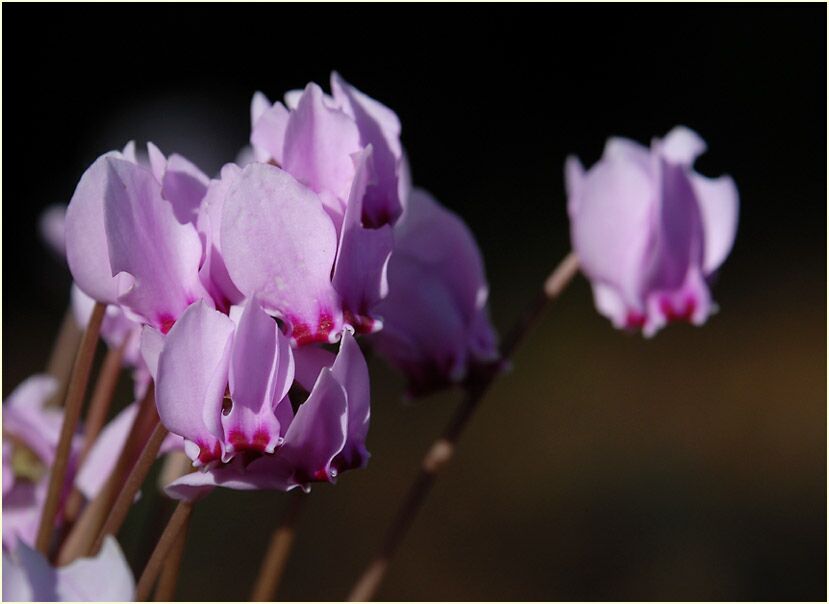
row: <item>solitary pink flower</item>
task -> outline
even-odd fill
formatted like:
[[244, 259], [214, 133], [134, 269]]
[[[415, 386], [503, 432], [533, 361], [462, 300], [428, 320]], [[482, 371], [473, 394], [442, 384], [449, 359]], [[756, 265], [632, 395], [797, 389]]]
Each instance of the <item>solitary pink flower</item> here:
[[135, 596], [135, 583], [131, 571], [117, 542], [111, 535], [104, 539], [100, 552], [95, 557], [78, 559], [65, 567], [53, 568], [41, 553], [22, 543], [11, 553], [4, 550], [2, 556], [2, 594], [5, 601], [132, 601]]
[[650, 337], [670, 321], [686, 321], [701, 325], [715, 309], [709, 290], [711, 278], [731, 251], [737, 229], [739, 200], [734, 181], [728, 176], [712, 179], [697, 174], [692, 168], [695, 158], [706, 150], [705, 144], [697, 134], [685, 127], [676, 127], [663, 140], [655, 139], [649, 149], [627, 139], [613, 138], [608, 140], [602, 159], [586, 172], [575, 157], [568, 158], [565, 169], [572, 242], [584, 272], [592, 283], [596, 307], [618, 328], [641, 329]]
[[425, 191], [414, 189], [405, 212], [395, 228], [395, 249], [388, 268], [389, 294], [376, 311], [383, 317], [384, 329], [371, 337], [378, 351], [393, 365], [402, 370], [409, 380], [409, 393], [420, 394], [464, 380], [475, 365], [495, 361], [498, 357], [496, 336], [489, 319], [487, 306], [488, 288], [481, 254], [469, 229], [459, 217], [442, 206]]
[[[233, 307], [229, 317], [200, 302], [188, 308], [164, 340], [157, 362], [156, 394], [160, 420], [173, 433], [185, 438], [185, 451], [200, 470], [180, 478], [166, 488], [172, 497], [192, 499], [217, 486], [239, 489], [289, 489], [317, 481], [333, 481], [340, 472], [365, 465], [368, 457], [364, 444], [369, 422], [369, 387], [367, 367], [356, 342], [347, 330], [343, 333], [337, 358], [321, 349], [311, 348], [299, 352], [296, 361], [288, 340], [281, 332], [277, 323], [263, 311], [256, 300], [249, 300], [243, 308]], [[296, 375], [299, 384], [311, 390], [307, 400], [295, 410], [288, 393]], [[156, 346], [159, 340], [148, 339], [146, 347]]]

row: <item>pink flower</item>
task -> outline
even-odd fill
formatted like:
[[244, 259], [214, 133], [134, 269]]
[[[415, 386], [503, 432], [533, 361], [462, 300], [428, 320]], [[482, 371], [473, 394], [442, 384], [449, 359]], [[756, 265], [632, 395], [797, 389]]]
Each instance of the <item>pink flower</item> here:
[[129, 601], [135, 598], [135, 584], [131, 571], [117, 542], [112, 536], [106, 536], [97, 557], [81, 558], [64, 567], [55, 568], [37, 551], [22, 543], [10, 554], [4, 549], [2, 559], [2, 593], [4, 601]]
[[737, 230], [739, 200], [734, 182], [728, 176], [712, 179], [697, 174], [692, 168], [695, 158], [705, 151], [705, 144], [697, 134], [685, 127], [676, 127], [663, 140], [655, 139], [649, 149], [627, 139], [613, 138], [608, 140], [602, 159], [586, 172], [575, 157], [568, 158], [565, 169], [572, 242], [585, 274], [592, 283], [596, 307], [618, 328], [641, 329], [650, 337], [670, 321], [686, 321], [701, 325], [715, 309], [709, 290], [710, 281], [731, 250]]
[[[356, 342], [347, 330], [343, 333], [337, 358], [323, 349], [307, 348], [295, 356], [276, 322], [266, 314], [255, 300], [249, 300], [243, 308], [233, 307], [229, 317], [200, 302], [189, 307], [164, 340], [157, 362], [156, 394], [160, 420], [173, 433], [185, 438], [185, 451], [200, 470], [180, 478], [166, 488], [172, 497], [192, 499], [217, 486], [239, 489], [290, 489], [316, 481], [333, 481], [340, 472], [365, 465], [368, 457], [364, 444], [369, 422], [369, 387], [367, 367]], [[296, 377], [299, 384], [311, 391], [307, 399], [295, 412], [288, 393]], [[145, 347], [156, 347], [158, 340], [148, 339]]]
[[202, 263], [203, 247], [195, 225], [201, 203], [207, 189], [208, 179], [189, 162], [176, 154], [166, 159], [155, 146], [149, 145], [149, 166], [136, 162], [133, 146], [128, 145], [123, 153], [110, 152], [97, 159], [81, 178], [66, 213], [66, 252], [70, 269], [77, 284], [83, 292], [96, 301], [118, 305], [134, 320], [152, 325], [165, 333], [180, 315], [194, 300], [210, 298], [199, 277], [199, 269]]
[[395, 225], [395, 249], [388, 268], [389, 294], [377, 309], [384, 322], [384, 329], [371, 337], [379, 353], [408, 377], [410, 394], [421, 394], [464, 380], [475, 365], [495, 361], [498, 357], [496, 336], [489, 319], [487, 306], [488, 290], [482, 257], [471, 232], [459, 217], [442, 206], [425, 191], [414, 189], [401, 220]]
[[402, 212], [409, 192], [408, 170], [399, 138], [401, 128], [399, 120], [393, 111], [353, 87], [335, 72], [331, 74], [332, 96], [327, 95], [314, 83], [308, 84], [304, 91], [291, 91], [286, 96], [286, 106], [279, 102], [273, 104], [261, 93], [255, 94], [251, 108], [252, 128], [251, 141], [256, 161], [275, 163], [317, 193], [332, 214], [342, 216], [358, 169], [351, 158], [371, 146], [373, 150], [365, 170], [369, 176], [359, 221], [367, 227], [376, 227], [395, 222]]
[[[35, 375], [22, 382], [9, 396], [3, 406], [3, 543], [6, 548], [14, 548], [18, 541], [29, 544], [34, 542], [48, 485], [49, 468], [53, 465], [63, 419], [62, 409], [46, 407], [46, 403], [56, 392], [57, 384], [54, 378], [48, 375]], [[71, 454], [74, 459], [80, 450], [81, 440], [79, 436], [73, 440]], [[70, 473], [74, 473], [74, 461], [70, 461]]]

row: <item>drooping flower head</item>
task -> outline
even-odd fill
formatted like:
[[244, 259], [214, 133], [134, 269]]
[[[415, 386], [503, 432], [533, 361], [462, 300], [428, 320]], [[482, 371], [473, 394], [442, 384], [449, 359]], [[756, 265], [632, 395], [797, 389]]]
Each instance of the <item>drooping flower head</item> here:
[[389, 294], [377, 309], [384, 321], [384, 329], [371, 337], [379, 353], [408, 377], [410, 394], [422, 394], [453, 383], [461, 382], [475, 365], [495, 361], [498, 357], [496, 336], [489, 319], [487, 306], [488, 290], [482, 257], [470, 230], [458, 216], [442, 206], [425, 191], [414, 189], [405, 212], [395, 228], [395, 250], [388, 266]]
[[383, 325], [375, 309], [387, 292], [386, 267], [393, 245], [392, 226], [403, 210], [409, 194], [408, 171], [399, 138], [400, 124], [393, 111], [361, 93], [336, 74], [332, 75], [332, 96], [326, 95], [315, 83], [286, 95], [287, 106], [279, 102], [272, 104], [260, 93], [253, 100], [251, 141], [255, 160], [242, 169], [226, 167], [208, 205], [211, 225], [221, 224], [213, 239], [216, 244], [215, 266], [247, 297], [256, 295], [265, 310], [283, 320], [294, 343], [334, 342], [346, 325], [359, 333], [377, 332]]
[[133, 146], [128, 146], [122, 153], [110, 152], [97, 159], [81, 178], [66, 212], [66, 248], [68, 264], [78, 287], [95, 301], [119, 305], [134, 321], [149, 324], [165, 332], [194, 300], [206, 299], [214, 303], [198, 276], [203, 254], [203, 246], [195, 225], [202, 200], [206, 192], [208, 179], [186, 159], [176, 155], [165, 158], [158, 149], [150, 144], [148, 166], [136, 161]]
[[[11, 550], [19, 542], [33, 544], [37, 531], [42, 508], [48, 488], [49, 468], [53, 465], [63, 420], [63, 409], [47, 407], [46, 403], [57, 391], [57, 381], [51, 376], [42, 374], [32, 376], [19, 385], [9, 396], [3, 406], [3, 545]], [[74, 464], [81, 445], [80, 436], [73, 438], [70, 454], [70, 474], [74, 473]]]
[[[343, 333], [338, 356], [314, 347], [297, 351], [296, 358], [275, 320], [267, 315], [253, 298], [241, 308], [235, 307], [228, 317], [200, 302], [190, 306], [163, 341], [157, 362], [156, 395], [160, 419], [171, 432], [185, 438], [185, 451], [199, 471], [183, 476], [166, 489], [174, 497], [191, 499], [216, 486], [240, 489], [289, 489], [317, 481], [333, 481], [340, 472], [364, 465], [368, 456], [364, 445], [369, 419], [369, 390], [367, 366], [356, 343], [348, 330]], [[288, 394], [295, 379], [311, 393], [296, 410]], [[146, 347], [158, 346], [159, 340], [147, 339]]]
[[625, 138], [608, 139], [602, 159], [586, 171], [574, 157], [568, 158], [565, 171], [572, 243], [584, 272], [592, 284], [596, 306], [617, 328], [640, 329], [650, 337], [670, 321], [688, 321], [697, 325], [704, 323], [715, 307], [709, 289], [710, 280], [730, 252], [735, 238], [738, 220], [738, 192], [729, 176], [712, 179], [700, 175], [692, 169], [694, 160], [705, 151], [705, 144], [697, 134], [685, 127], [676, 127], [663, 140], [655, 139], [649, 149]]

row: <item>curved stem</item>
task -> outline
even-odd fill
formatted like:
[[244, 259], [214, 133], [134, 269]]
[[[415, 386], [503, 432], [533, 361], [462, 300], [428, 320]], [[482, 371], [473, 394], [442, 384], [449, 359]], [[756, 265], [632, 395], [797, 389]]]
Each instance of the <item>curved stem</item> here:
[[266, 602], [275, 600], [281, 578], [290, 555], [295, 536], [297, 523], [308, 496], [300, 491], [291, 494], [288, 508], [284, 515], [281, 523], [273, 533], [251, 596], [251, 601], [259, 601]]
[[61, 495], [71, 452], [72, 439], [80, 417], [83, 402], [106, 305], [100, 303], [96, 303], [76, 357], [64, 407], [64, 414], [59, 441], [57, 446], [54, 463], [51, 470], [47, 495], [44, 503], [36, 540], [36, 549], [48, 557]]
[[[467, 385], [464, 399], [442, 434], [432, 445], [422, 460], [420, 471], [410, 488], [387, 533], [380, 551], [370, 563], [356, 583], [348, 597], [348, 601], [367, 601], [373, 599], [387, 571], [389, 564], [431, 489], [440, 471], [453, 457], [458, 440], [499, 371], [500, 364], [495, 364], [477, 374]], [[539, 297], [530, 304], [504, 339], [501, 350], [503, 362], [509, 359], [549, 302], [556, 299], [578, 273], [578, 259], [572, 251], [556, 267], [546, 280]]]

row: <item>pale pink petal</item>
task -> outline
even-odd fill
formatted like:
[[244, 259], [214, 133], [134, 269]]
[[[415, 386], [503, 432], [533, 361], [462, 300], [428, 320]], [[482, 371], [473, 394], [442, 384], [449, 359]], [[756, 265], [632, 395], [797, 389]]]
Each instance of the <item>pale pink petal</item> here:
[[368, 179], [367, 163], [373, 150], [369, 147], [355, 157], [356, 173], [349, 196], [343, 221], [333, 281], [333, 286], [340, 295], [342, 307], [345, 312], [345, 322], [361, 333], [371, 333], [380, 329], [383, 325], [374, 314], [375, 307], [388, 292], [387, 266], [393, 245], [393, 231], [391, 225], [387, 224], [377, 229], [367, 229], [362, 226], [363, 205]]
[[3, 601], [57, 601], [59, 596], [56, 590], [57, 584], [57, 573], [42, 554], [25, 543], [21, 542], [10, 555], [3, 550]]
[[161, 197], [161, 186], [146, 169], [123, 160], [107, 158], [108, 183], [105, 200], [106, 231], [113, 275], [123, 272], [131, 276], [133, 282], [130, 288], [119, 297], [119, 302], [152, 325], [166, 332], [172, 324], [192, 302], [207, 295], [198, 278], [198, 271], [202, 254], [202, 246], [194, 226], [190, 224], [181, 224], [176, 220], [171, 205]]
[[[377, 227], [387, 224], [394, 224], [402, 212], [403, 204], [399, 187], [401, 175], [402, 157], [402, 147], [400, 141], [401, 126], [398, 118], [392, 110], [361, 92], [349, 84], [336, 72], [331, 75], [332, 91], [335, 99], [355, 121], [359, 132], [361, 145], [374, 147], [374, 152], [371, 161], [371, 173], [373, 177], [367, 188], [362, 215], [363, 223], [367, 226]], [[403, 196], [407, 195], [409, 190], [403, 190]]]
[[323, 101], [323, 93], [318, 85], [311, 83], [306, 88], [296, 108], [290, 115], [285, 132], [282, 167], [299, 181], [318, 193], [325, 189], [341, 199], [346, 199], [355, 171], [351, 156], [362, 148], [356, 123], [340, 110], [329, 106]]
[[156, 398], [159, 415], [163, 424], [173, 433], [183, 437], [198, 446], [198, 453], [191, 447], [188, 453], [195, 462], [206, 463], [219, 457], [223, 433], [221, 423], [222, 404], [226, 388], [234, 324], [228, 317], [210, 308], [203, 302], [198, 302], [189, 308], [168, 334], [158, 361], [158, 379], [156, 387]]
[[669, 162], [679, 164], [688, 167], [692, 165], [697, 157], [705, 152], [707, 147], [706, 144], [697, 133], [683, 126], [676, 126], [661, 140], [661, 153]]
[[698, 201], [701, 214], [705, 243], [705, 250], [703, 268], [707, 276], [717, 270], [727, 257], [732, 249], [736, 235], [739, 217], [739, 196], [735, 183], [731, 177], [725, 176], [718, 178], [707, 178], [694, 173], [690, 178]]
[[200, 169], [187, 159], [177, 154], [172, 154], [167, 160], [166, 167], [162, 181], [162, 197], [172, 204], [175, 216], [180, 223], [195, 223], [198, 215], [198, 211], [206, 192], [210, 180]]
[[60, 601], [132, 601], [135, 596], [135, 581], [129, 566], [115, 538], [108, 534], [104, 540], [99, 553], [94, 557], [80, 558], [66, 566], [57, 569], [57, 578], [56, 595]]
[[199, 271], [200, 279], [220, 310], [227, 311], [231, 305], [240, 303], [244, 297], [230, 278], [221, 251], [221, 221], [225, 199], [230, 188], [236, 181], [241, 173], [240, 168], [232, 163], [222, 167], [220, 179], [210, 181], [197, 222], [198, 231], [204, 239], [205, 260]]
[[74, 280], [83, 291], [94, 300], [109, 303], [115, 302], [118, 294], [120, 278], [113, 277], [108, 248], [108, 242], [105, 224], [104, 201], [108, 188], [108, 163], [111, 158], [120, 156], [115, 151], [100, 157], [86, 170], [77, 186], [66, 212], [65, 231], [67, 260]]
[[291, 337], [300, 344], [336, 340], [342, 327], [342, 317], [336, 293], [331, 285], [330, 277], [336, 251], [337, 239], [333, 226], [317, 196], [286, 172], [273, 166], [255, 163], [247, 166], [226, 197], [221, 229], [221, 249], [229, 273], [233, 281], [246, 296], [256, 295], [265, 310], [283, 318], [289, 326]]
[[366, 449], [365, 442], [368, 433], [370, 420], [370, 383], [368, 369], [362, 351], [352, 335], [347, 330], [342, 336], [339, 353], [331, 370], [333, 376], [345, 390], [348, 408], [347, 439], [342, 450], [333, 462], [339, 472], [349, 469], [365, 467], [370, 455]]
[[277, 102], [263, 111], [253, 122], [250, 140], [259, 161], [273, 160], [281, 166], [283, 162], [283, 152], [289, 118], [289, 111], [282, 103]]
[[229, 386], [232, 403], [230, 410], [225, 410], [221, 419], [226, 442], [225, 449], [228, 454], [246, 450], [270, 453], [281, 443], [279, 422], [274, 414], [274, 403], [281, 400], [293, 379], [293, 361], [287, 339], [282, 335], [275, 320], [264, 312], [254, 298], [246, 304], [235, 333], [229, 372]]

